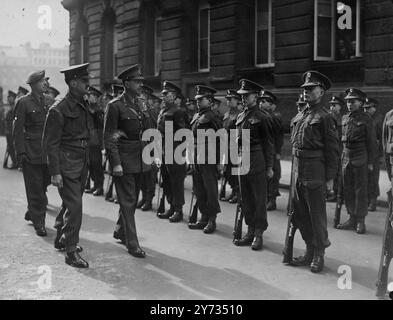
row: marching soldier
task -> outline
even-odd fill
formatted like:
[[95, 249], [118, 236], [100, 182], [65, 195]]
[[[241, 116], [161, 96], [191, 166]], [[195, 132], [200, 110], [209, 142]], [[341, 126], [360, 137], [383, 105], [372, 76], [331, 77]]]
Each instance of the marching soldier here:
[[[343, 136], [342, 135], [342, 118], [345, 106], [344, 100], [337, 96], [333, 96], [329, 102], [330, 108], [330, 113], [335, 121], [335, 125], [338, 132], [339, 137]], [[337, 193], [338, 193], [341, 182], [341, 170], [338, 170], [336, 176], [334, 180], [334, 185], [333, 189], [327, 195], [327, 201], [336, 201], [337, 197]], [[339, 141], [340, 155], [342, 154], [343, 146], [341, 141]], [[339, 166], [337, 167], [341, 168], [341, 160], [339, 157]]]
[[[163, 186], [164, 192], [170, 205], [170, 209], [164, 213], [158, 213], [157, 216], [162, 219], [168, 219], [172, 222], [180, 222], [183, 218], [183, 213], [182, 209], [185, 202], [184, 197], [184, 182], [186, 175], [186, 164], [177, 164], [174, 158], [174, 151], [181, 142], [177, 141], [173, 141], [173, 150], [165, 150], [165, 140], [166, 136], [165, 127], [165, 122], [170, 123], [173, 127], [173, 137], [179, 129], [186, 128], [187, 124], [186, 125], [184, 113], [180, 107], [179, 101], [181, 101], [182, 96], [181, 91], [176, 85], [168, 81], [163, 81], [163, 87], [162, 94], [164, 105], [159, 114], [157, 124], [157, 129], [161, 132], [163, 140], [162, 146], [163, 164], [161, 167], [161, 171], [163, 182]], [[172, 159], [174, 163], [165, 163], [167, 153], [172, 153], [172, 155], [167, 157]]]
[[113, 169], [113, 177], [120, 206], [120, 216], [115, 231], [126, 246], [131, 255], [138, 258], [145, 258], [145, 253], [140, 247], [137, 235], [135, 220], [135, 211], [140, 190], [142, 174], [150, 169], [150, 164], [145, 163], [142, 158], [142, 152], [144, 147], [147, 143], [142, 140], [143, 131], [149, 127], [145, 116], [139, 106], [138, 101], [138, 96], [142, 83], [144, 79], [140, 71], [140, 65], [133, 65], [119, 74], [118, 78], [123, 82], [124, 88], [123, 94], [111, 101], [108, 105], [105, 118], [104, 133], [105, 146], [109, 159], [110, 164]]
[[[242, 109], [241, 100], [241, 95], [237, 94], [236, 90], [227, 90], [227, 95], [225, 96], [229, 110], [230, 111], [226, 112], [223, 118], [223, 127], [227, 132], [229, 138], [230, 130], [236, 130], [236, 123], [237, 117]], [[230, 196], [226, 198], [219, 199], [223, 201], [227, 201], [230, 203], [238, 203], [238, 194], [239, 190], [238, 181], [238, 177], [232, 174], [233, 165], [230, 159], [228, 149], [228, 156], [229, 158], [225, 167], [224, 176], [226, 180], [229, 184], [232, 190], [232, 192]]]
[[103, 188], [104, 178], [104, 170], [102, 162], [103, 136], [104, 115], [104, 111], [98, 103], [99, 99], [102, 95], [101, 91], [91, 86], [88, 88], [89, 94], [89, 105], [88, 109], [90, 116], [92, 120], [92, 128], [90, 132], [89, 141], [89, 176], [93, 181], [95, 185], [91, 188], [84, 191], [87, 193], [91, 193], [95, 196], [100, 196], [104, 194]]
[[48, 155], [48, 163], [52, 184], [57, 187], [63, 203], [62, 208], [56, 219], [55, 227], [57, 231], [54, 246], [58, 249], [64, 248], [66, 252], [65, 261], [68, 265], [78, 268], [88, 268], [88, 263], [79, 254], [82, 248], [78, 246], [79, 236], [82, 220], [82, 198], [88, 170], [88, 158], [89, 154], [88, 141], [91, 128], [91, 120], [88, 110], [88, 104], [84, 97], [88, 92], [89, 82], [88, 63], [75, 65], [60, 71], [65, 77], [69, 90], [65, 97], [54, 104], [49, 110], [45, 125], [43, 144]]
[[46, 236], [45, 221], [46, 209], [48, 202], [46, 194], [47, 187], [50, 183], [50, 178], [48, 170], [46, 155], [43, 150], [41, 142], [47, 111], [45, 107], [45, 101], [43, 93], [47, 91], [48, 82], [44, 70], [29, 75], [27, 82], [31, 87], [32, 93], [19, 98], [15, 107], [16, 111], [14, 121], [14, 136], [16, 153], [18, 161], [22, 166], [27, 200], [28, 204], [28, 211], [25, 218], [31, 220], [38, 236]]
[[326, 208], [326, 190], [333, 189], [333, 180], [337, 172], [339, 152], [338, 135], [334, 124], [334, 120], [324, 107], [322, 103], [322, 99], [326, 92], [331, 86], [330, 80], [321, 73], [314, 71], [309, 71], [303, 74], [303, 88], [308, 107], [293, 118], [291, 136], [293, 160], [292, 175], [294, 185], [290, 186], [294, 189], [292, 201], [294, 209], [294, 223], [299, 229], [306, 246], [306, 255], [291, 260], [291, 265], [300, 266], [310, 266], [311, 272], [316, 273], [323, 271], [325, 249], [331, 244], [328, 238]]
[[248, 173], [240, 176], [240, 190], [245, 221], [248, 227], [247, 233], [239, 240], [234, 241], [235, 246], [247, 246], [251, 245], [252, 250], [260, 250], [263, 246], [263, 234], [268, 226], [266, 205], [267, 197], [267, 178], [271, 179], [273, 177], [274, 143], [271, 133], [270, 126], [270, 120], [259, 108], [257, 104], [259, 94], [264, 88], [258, 84], [246, 79], [242, 79], [239, 83], [241, 87], [237, 92], [242, 98], [244, 109], [237, 117], [236, 125], [238, 132], [238, 140], [241, 145], [243, 130], [250, 130], [250, 149], [245, 151], [250, 153], [250, 167]]
[[261, 92], [260, 100], [260, 104], [261, 108], [267, 111], [271, 117], [272, 123], [272, 134], [274, 142], [274, 149], [275, 153], [274, 157], [273, 172], [274, 173], [272, 178], [268, 180], [268, 198], [267, 211], [276, 210], [276, 197], [280, 196], [279, 189], [279, 181], [281, 177], [281, 164], [280, 166], [281, 151], [284, 141], [283, 127], [282, 122], [282, 117], [280, 113], [276, 111], [277, 97], [270, 91], [265, 90]]
[[375, 159], [375, 162], [373, 164], [373, 171], [369, 171], [368, 184], [368, 198], [369, 204], [368, 211], [376, 211], [377, 198], [380, 194], [379, 185], [380, 161], [381, 157], [383, 157], [382, 134], [382, 130], [383, 118], [381, 114], [377, 112], [379, 104], [377, 100], [372, 98], [367, 98], [364, 106], [364, 110], [371, 116], [376, 134], [377, 143], [378, 149], [378, 155]]
[[[8, 94], [7, 98], [9, 105], [10, 109], [6, 112], [5, 117], [5, 131], [7, 146], [6, 152], [7, 150], [9, 156], [11, 157], [12, 163], [11, 169], [16, 169], [17, 167], [17, 163], [14, 145], [12, 137], [12, 129], [14, 116], [14, 112], [15, 100], [17, 95], [16, 93], [12, 91], [8, 91]], [[5, 158], [5, 162], [3, 164], [3, 168], [8, 168], [8, 158], [9, 157]]]
[[372, 120], [369, 114], [363, 111], [363, 107], [366, 100], [366, 94], [359, 89], [351, 88], [346, 91], [346, 100], [349, 113], [343, 116], [342, 123], [342, 140], [343, 144], [342, 167], [342, 174], [345, 204], [350, 218], [345, 222], [337, 226], [338, 229], [345, 230], [356, 230], [357, 234], [362, 234], [366, 233], [365, 218], [367, 215], [368, 202], [367, 195], [368, 172], [373, 170], [373, 166], [377, 153], [377, 144], [375, 131]]
[[[216, 218], [218, 213], [221, 212], [218, 200], [217, 171], [217, 162], [213, 164], [207, 163], [212, 151], [215, 155], [215, 160], [219, 159], [217, 151], [219, 148], [218, 144], [213, 151], [209, 146], [209, 141], [205, 140], [200, 142], [196, 139], [198, 130], [204, 130], [213, 129], [215, 132], [221, 128], [221, 123], [212, 109], [214, 101], [214, 95], [216, 90], [206, 86], [196, 85], [196, 98], [198, 106], [198, 113], [195, 114], [191, 122], [192, 129], [194, 137], [194, 155], [193, 190], [196, 196], [196, 200], [198, 208], [202, 215], [200, 220], [196, 223], [189, 223], [189, 229], [203, 230], [205, 234], [213, 233], [216, 229]], [[200, 152], [204, 152], [204, 163], [200, 157]]]

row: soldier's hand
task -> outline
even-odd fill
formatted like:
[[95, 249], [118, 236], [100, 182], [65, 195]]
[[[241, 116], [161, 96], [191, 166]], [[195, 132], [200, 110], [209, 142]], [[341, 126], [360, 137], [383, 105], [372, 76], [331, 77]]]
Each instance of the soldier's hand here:
[[269, 179], [273, 178], [274, 173], [273, 172], [272, 168], [270, 167], [268, 167], [267, 170], [267, 176]]
[[368, 166], [368, 170], [371, 171], [373, 171], [374, 167], [373, 169], [373, 164], [369, 164]]
[[281, 159], [281, 155], [277, 153], [276, 156], [276, 160], [280, 160]]
[[51, 182], [53, 186], [55, 186], [59, 188], [63, 188], [63, 180], [61, 175], [59, 174], [55, 175], [54, 174], [51, 178]]
[[123, 176], [123, 170], [121, 165], [116, 165], [113, 169], [113, 173], [112, 171], [113, 176]]
[[162, 164], [162, 162], [160, 158], [156, 158], [155, 157], [154, 162], [157, 168], [160, 168]]
[[333, 190], [334, 180], [332, 179], [326, 182], [327, 190], [328, 191], [329, 191]]
[[224, 171], [224, 165], [222, 164], [218, 164], [217, 167], [217, 171], [219, 174], [219, 176], [222, 176]]
[[18, 159], [17, 159], [19, 164], [22, 165], [24, 162], [28, 162], [29, 160], [28, 156], [24, 153], [19, 155], [18, 154]]

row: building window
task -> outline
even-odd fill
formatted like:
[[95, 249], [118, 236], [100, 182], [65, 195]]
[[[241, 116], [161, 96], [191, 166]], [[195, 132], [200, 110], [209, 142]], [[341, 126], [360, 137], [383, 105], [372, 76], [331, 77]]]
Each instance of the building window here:
[[341, 1], [333, 0], [315, 0], [314, 29], [314, 60], [325, 61], [334, 61], [355, 59], [362, 56], [362, 42], [361, 37], [362, 33], [361, 22], [361, 0], [345, 0]]
[[199, 71], [209, 71], [210, 67], [210, 9], [208, 5], [209, 4], [205, 4], [200, 6], [199, 11], [199, 31], [198, 54], [198, 67]]
[[154, 37], [154, 53], [155, 51], [154, 60], [154, 73], [157, 77], [160, 73], [162, 58], [162, 41], [161, 18], [156, 18], [155, 22]]
[[85, 34], [81, 34], [80, 39], [80, 49], [81, 47], [80, 55], [81, 63], [89, 62], [88, 61], [88, 38]]
[[255, 65], [259, 67], [269, 67], [274, 66], [274, 53], [275, 45], [274, 41], [275, 37], [275, 29], [273, 12], [272, 7], [272, 0], [255, 0]]
[[119, 39], [119, 33], [117, 29], [115, 28], [114, 27], [113, 44], [113, 77], [116, 77], [117, 73], [117, 59], [118, 55]]

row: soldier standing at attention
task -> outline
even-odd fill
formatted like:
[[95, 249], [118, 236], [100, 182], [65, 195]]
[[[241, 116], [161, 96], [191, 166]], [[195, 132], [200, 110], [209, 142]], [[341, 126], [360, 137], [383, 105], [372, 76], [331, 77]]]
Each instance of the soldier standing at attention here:
[[110, 164], [113, 169], [113, 177], [120, 206], [120, 217], [117, 223], [116, 231], [132, 256], [139, 258], [145, 258], [145, 253], [140, 247], [137, 235], [135, 220], [135, 213], [141, 184], [142, 174], [150, 169], [151, 164], [145, 163], [142, 158], [142, 154], [143, 148], [148, 144], [142, 138], [143, 133], [148, 127], [145, 116], [140, 108], [138, 104], [138, 96], [144, 79], [140, 71], [140, 66], [137, 64], [128, 68], [119, 74], [118, 77], [123, 83], [125, 90], [123, 94], [111, 101], [108, 105], [105, 118], [104, 133], [105, 148], [108, 155]]
[[280, 196], [279, 189], [279, 181], [281, 177], [281, 164], [280, 166], [281, 151], [284, 141], [283, 127], [282, 122], [282, 117], [280, 113], [276, 111], [277, 98], [271, 91], [263, 90], [261, 94], [259, 101], [260, 101], [260, 107], [265, 110], [270, 114], [272, 122], [272, 134], [274, 142], [274, 148], [275, 154], [274, 158], [273, 171], [274, 174], [272, 178], [268, 180], [268, 196], [267, 211], [276, 210], [276, 197]]
[[88, 268], [88, 263], [78, 254], [81, 249], [78, 245], [82, 218], [82, 198], [88, 170], [88, 158], [89, 154], [88, 141], [91, 128], [91, 121], [88, 110], [88, 104], [83, 97], [88, 94], [89, 80], [88, 68], [89, 63], [79, 65], [75, 65], [60, 71], [65, 77], [69, 90], [65, 97], [54, 104], [49, 110], [45, 125], [43, 144], [48, 156], [48, 163], [51, 176], [52, 184], [57, 187], [63, 202], [62, 209], [56, 219], [57, 235], [55, 241], [55, 248], [60, 249], [64, 248], [66, 252], [65, 262], [75, 268]]
[[242, 130], [249, 130], [250, 134], [250, 149], [243, 152], [250, 152], [250, 167], [248, 173], [240, 176], [240, 190], [245, 221], [248, 227], [247, 234], [239, 240], [233, 241], [236, 246], [251, 246], [252, 250], [261, 250], [263, 246], [263, 233], [268, 227], [266, 204], [267, 198], [267, 179], [273, 178], [274, 146], [273, 138], [271, 135], [270, 120], [259, 108], [257, 103], [259, 94], [264, 88], [258, 84], [246, 79], [242, 79], [239, 83], [241, 87], [237, 92], [242, 98], [244, 109], [237, 117], [236, 125], [238, 132], [239, 149], [242, 139]]
[[[8, 94], [7, 98], [9, 105], [10, 109], [6, 112], [5, 117], [5, 133], [7, 145], [6, 150], [7, 150], [12, 161], [12, 164], [11, 169], [16, 169], [17, 167], [17, 163], [14, 145], [12, 135], [12, 130], [14, 115], [14, 111], [15, 101], [17, 94], [12, 91], [8, 91]], [[3, 164], [3, 168], [8, 168], [8, 163], [7, 165], [8, 160]]]
[[[157, 123], [157, 127], [161, 134], [163, 139], [162, 148], [163, 163], [161, 167], [161, 171], [163, 182], [164, 193], [166, 196], [170, 205], [170, 209], [164, 213], [158, 213], [157, 216], [162, 219], [168, 219], [173, 223], [182, 221], [183, 217], [183, 213], [182, 209], [185, 202], [184, 197], [184, 182], [186, 175], [186, 164], [177, 164], [174, 158], [174, 151], [181, 141], [173, 141], [173, 150], [165, 150], [165, 138], [166, 134], [165, 129], [165, 122], [171, 122], [173, 127], [173, 138], [179, 129], [186, 128], [185, 116], [183, 111], [180, 107], [179, 100], [180, 102], [182, 96], [181, 91], [176, 85], [168, 81], [163, 81], [163, 87], [162, 94], [164, 105], [159, 114]], [[165, 163], [166, 153], [171, 153], [172, 163]]]
[[337, 226], [338, 229], [345, 230], [356, 230], [357, 234], [362, 234], [366, 233], [365, 218], [367, 214], [368, 203], [367, 199], [368, 174], [373, 171], [373, 165], [377, 156], [377, 144], [375, 131], [372, 120], [369, 114], [364, 112], [363, 107], [366, 100], [366, 94], [359, 89], [351, 88], [346, 91], [346, 100], [349, 113], [343, 116], [342, 121], [342, 140], [343, 144], [342, 167], [342, 174], [345, 204], [350, 217], [347, 221]]
[[292, 172], [293, 194], [294, 220], [306, 244], [306, 255], [292, 259], [291, 265], [300, 266], [310, 266], [311, 272], [316, 273], [323, 271], [325, 249], [331, 244], [328, 238], [326, 207], [326, 190], [333, 190], [333, 180], [337, 173], [339, 152], [338, 135], [334, 124], [334, 120], [324, 107], [322, 103], [322, 99], [326, 92], [331, 86], [330, 80], [324, 75], [316, 71], [309, 71], [303, 74], [303, 88], [308, 107], [297, 115], [292, 121], [291, 137], [293, 161]]
[[377, 100], [372, 98], [367, 98], [364, 106], [364, 110], [371, 116], [373, 123], [374, 128], [376, 132], [376, 136], [378, 148], [378, 155], [375, 159], [375, 162], [373, 164], [373, 171], [369, 171], [368, 184], [368, 205], [369, 203], [368, 211], [376, 211], [377, 199], [380, 193], [379, 186], [380, 162], [382, 156], [383, 158], [382, 132], [383, 116], [379, 113], [377, 111], [379, 104]]
[[[217, 143], [215, 149], [210, 148], [208, 139], [201, 141], [197, 141], [197, 134], [198, 130], [207, 130], [211, 129], [217, 132], [221, 127], [221, 123], [212, 109], [214, 98], [215, 89], [201, 85], [196, 85], [196, 98], [198, 106], [198, 113], [195, 114], [191, 122], [194, 139], [194, 156], [193, 187], [199, 211], [201, 212], [201, 219], [195, 224], [189, 224], [189, 229], [202, 230], [206, 234], [213, 233], [216, 229], [216, 218], [218, 213], [221, 212], [218, 200], [218, 192], [217, 169], [219, 156], [217, 153], [219, 147]], [[214, 152], [215, 163], [208, 163], [210, 152]], [[204, 161], [201, 160], [200, 154], [204, 152]]]
[[45, 105], [44, 93], [48, 88], [48, 78], [45, 77], [45, 70], [29, 74], [27, 82], [31, 87], [32, 93], [19, 98], [15, 107], [16, 112], [14, 122], [14, 132], [15, 146], [17, 158], [23, 169], [23, 174], [28, 205], [28, 212], [25, 217], [33, 222], [37, 235], [42, 236], [46, 236], [45, 221], [46, 209], [48, 202], [46, 194], [47, 187], [50, 183], [50, 178], [48, 170], [46, 155], [42, 147], [41, 142], [47, 112]]

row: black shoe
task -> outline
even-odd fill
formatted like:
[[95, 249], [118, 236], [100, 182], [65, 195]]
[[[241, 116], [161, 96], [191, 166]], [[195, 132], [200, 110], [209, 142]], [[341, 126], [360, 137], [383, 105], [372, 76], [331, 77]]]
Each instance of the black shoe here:
[[140, 200], [137, 204], [136, 208], [138, 209], [142, 208], [142, 207], [145, 203], [145, 199], [141, 199], [143, 200]]
[[297, 257], [292, 259], [289, 264], [293, 266], [310, 266], [312, 261], [312, 255], [310, 255], [306, 253], [304, 256]]
[[[65, 250], [65, 245], [58, 240], [56, 236], [56, 238], [54, 242], [54, 248], [61, 251]], [[83, 247], [82, 247], [78, 245], [76, 247], [77, 252], [79, 253], [83, 251]]]
[[119, 233], [118, 231], [114, 231], [113, 236], [113, 238], [117, 239], [115, 240], [120, 240], [122, 244], [125, 244], [126, 243], [125, 238], [125, 236], [124, 235]]
[[356, 228], [356, 233], [361, 234], [365, 234], [366, 232], [366, 227], [364, 222], [358, 222]]
[[99, 187], [101, 188], [98, 188], [93, 192], [93, 196], [102, 196], [104, 193], [103, 188]]
[[376, 210], [377, 205], [376, 204], [376, 199], [371, 199], [368, 207], [368, 211], [373, 212], [377, 211]]
[[273, 200], [274, 199], [270, 200], [269, 199], [266, 209], [268, 210], [266, 211], [271, 211], [276, 210], [276, 203], [275, 199]]
[[255, 237], [254, 235], [253, 241], [251, 245], [251, 249], [257, 251], [257, 250], [261, 250], [263, 246], [263, 231], [261, 230], [256, 230], [255, 233]]
[[250, 246], [252, 243], [254, 238], [255, 228], [251, 226], [248, 226], [248, 229], [246, 234], [240, 239], [234, 239], [233, 241], [234, 245], [239, 246]]
[[109, 202], [114, 202], [115, 200], [115, 198], [113, 197], [111, 197], [107, 199], [105, 200]]
[[146, 254], [140, 247], [133, 249], [129, 248], [128, 250], [129, 254], [130, 254], [135, 257], [140, 258], [145, 258]]
[[152, 201], [150, 200], [151, 201], [146, 201], [143, 205], [141, 209], [143, 210], [141, 211], [148, 211], [152, 210]]
[[208, 224], [206, 226], [203, 230], [204, 233], [206, 234], [210, 234], [214, 232], [215, 232], [216, 228], [216, 222], [212, 220], [209, 220]]
[[47, 232], [44, 226], [39, 226], [35, 227], [36, 234], [41, 237], [43, 237], [47, 236]]
[[337, 229], [342, 230], [356, 230], [356, 220], [354, 218], [350, 217], [347, 221], [342, 224], [339, 224], [337, 227]]
[[65, 262], [69, 265], [76, 268], [88, 268], [89, 266], [88, 262], [83, 259], [76, 250], [72, 252], [70, 252], [66, 253]]
[[314, 257], [312, 260], [310, 269], [312, 273], [318, 273], [322, 271], [324, 267], [324, 256], [322, 255], [314, 255]]
[[181, 211], [175, 211], [173, 215], [171, 216], [170, 216], [169, 220], [171, 223], [175, 223], [179, 222], [183, 220], [183, 212]]
[[174, 209], [172, 208], [170, 208], [167, 212], [163, 213], [159, 213], [157, 214], [158, 218], [163, 219], [169, 219], [174, 213]]
[[237, 195], [234, 195], [228, 202], [232, 204], [235, 203], [239, 202], [238, 201], [238, 199]]
[[206, 227], [208, 223], [207, 222], [199, 221], [196, 223], [189, 223], [188, 225], [189, 229], [196, 230], [202, 230]]
[[25, 214], [24, 220], [25, 219], [27, 221], [32, 221], [31, 218], [29, 211], [28, 210]]
[[88, 189], [84, 189], [86, 190], [84, 192], [88, 194], [93, 194], [96, 190], [96, 188], [92, 188]]

